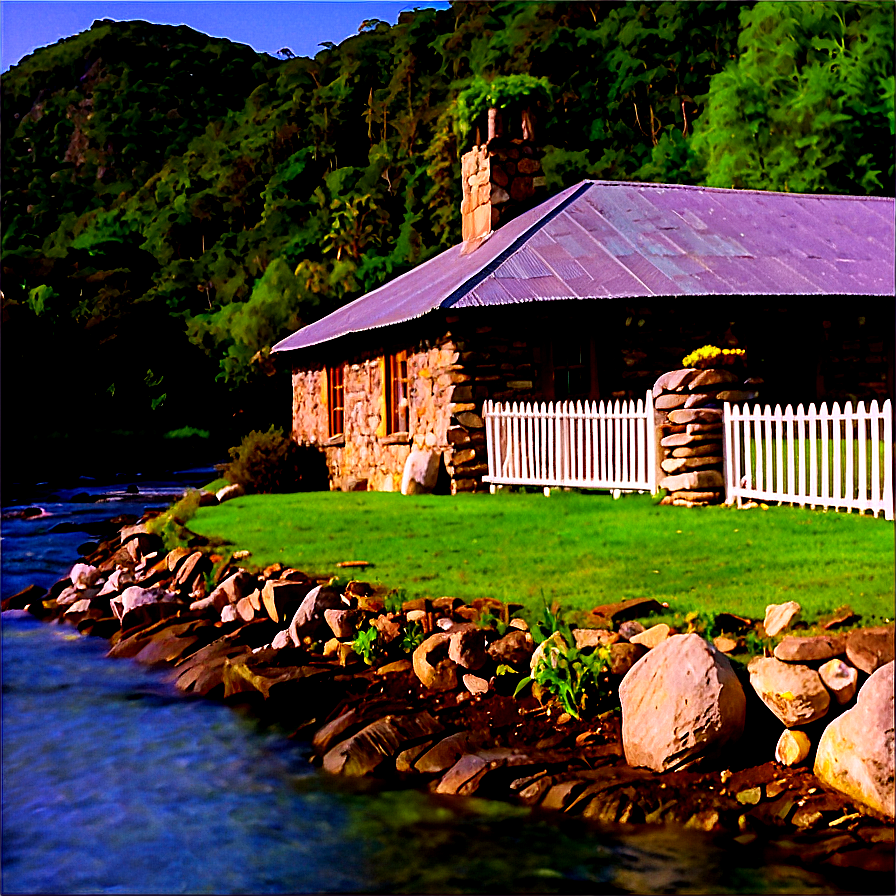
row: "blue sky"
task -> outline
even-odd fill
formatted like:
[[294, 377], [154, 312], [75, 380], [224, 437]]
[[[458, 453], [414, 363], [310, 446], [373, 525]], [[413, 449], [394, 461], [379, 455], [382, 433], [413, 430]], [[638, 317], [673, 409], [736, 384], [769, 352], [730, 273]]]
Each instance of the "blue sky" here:
[[95, 19], [133, 20], [138, 19], [160, 24], [185, 24], [198, 31], [249, 45], [261, 52], [276, 53], [281, 47], [288, 47], [297, 55], [314, 56], [323, 40], [338, 43], [357, 32], [359, 24], [366, 19], [377, 18], [395, 24], [400, 11], [423, 6], [448, 8], [448, 2], [425, 2], [419, 0], [268, 0], [192, 0], [183, 3], [179, 0], [0, 0], [0, 71], [4, 71], [38, 48], [88, 29]]

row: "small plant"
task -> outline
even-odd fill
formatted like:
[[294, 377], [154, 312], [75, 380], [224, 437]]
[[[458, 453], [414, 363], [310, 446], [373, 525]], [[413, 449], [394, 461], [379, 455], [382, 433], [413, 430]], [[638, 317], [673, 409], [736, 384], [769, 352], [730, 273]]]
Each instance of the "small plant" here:
[[300, 447], [279, 429], [272, 426], [266, 431], [254, 430], [244, 437], [240, 445], [229, 449], [231, 460], [221, 471], [228, 482], [241, 485], [247, 493], [277, 493], [324, 488], [328, 480], [323, 455], [315, 449], [306, 446]]
[[423, 643], [424, 637], [424, 632], [422, 626], [417, 622], [412, 622], [405, 630], [401, 643], [401, 648], [406, 654], [411, 654]]
[[703, 635], [710, 643], [714, 637], [723, 634], [718, 619], [718, 613], [710, 611], [693, 611], [686, 614], [685, 619], [687, 626], [686, 634], [697, 633]]
[[535, 629], [543, 641], [558, 632], [566, 636], [568, 642], [573, 640], [568, 625], [565, 624], [559, 605], [556, 601], [549, 606], [542, 596], [543, 609], [540, 618], [535, 620]]
[[369, 666], [373, 665], [374, 659], [378, 656], [379, 652], [378, 638], [379, 634], [378, 630], [371, 625], [367, 630], [359, 630], [352, 644], [353, 649], [363, 660]]
[[563, 638], [555, 638], [554, 643], [548, 647], [539, 659], [531, 676], [521, 680], [517, 686], [515, 696], [531, 682], [536, 695], [545, 693], [557, 699], [564, 711], [576, 719], [580, 719], [580, 714], [598, 703], [607, 693], [607, 677], [611, 661], [611, 650], [609, 645], [599, 646], [590, 653], [567, 645]]
[[507, 632], [509, 626], [500, 618], [494, 615], [490, 609], [488, 609], [481, 613], [475, 624], [479, 629], [494, 629], [500, 638]]
[[400, 613], [402, 609], [403, 604], [407, 599], [406, 593], [400, 589], [393, 589], [384, 597], [384, 605], [386, 612], [393, 613]]

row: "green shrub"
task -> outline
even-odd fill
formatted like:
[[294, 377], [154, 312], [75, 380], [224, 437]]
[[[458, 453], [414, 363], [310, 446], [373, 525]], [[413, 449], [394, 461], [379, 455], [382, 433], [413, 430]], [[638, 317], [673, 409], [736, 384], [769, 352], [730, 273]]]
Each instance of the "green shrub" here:
[[281, 430], [272, 426], [266, 431], [254, 430], [244, 437], [240, 445], [229, 449], [231, 462], [223, 467], [222, 474], [228, 482], [241, 485], [247, 493], [262, 494], [317, 490], [327, 487], [327, 472], [324, 458], [320, 452], [307, 446], [298, 446]]

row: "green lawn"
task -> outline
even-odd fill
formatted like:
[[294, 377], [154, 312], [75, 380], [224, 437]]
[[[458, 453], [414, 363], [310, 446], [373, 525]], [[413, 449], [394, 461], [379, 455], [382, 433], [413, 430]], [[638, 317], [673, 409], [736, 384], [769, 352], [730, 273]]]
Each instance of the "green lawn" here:
[[404, 497], [399, 494], [331, 492], [243, 497], [198, 512], [188, 526], [201, 534], [218, 536], [253, 554], [249, 562], [261, 567], [278, 560], [314, 575], [346, 574], [335, 566], [339, 561], [366, 560], [375, 564], [358, 577], [404, 591], [408, 597], [452, 595], [467, 599], [488, 595], [536, 609], [557, 598], [566, 611], [585, 611], [600, 603], [650, 596], [669, 603], [671, 612], [730, 611], [761, 619], [767, 604], [797, 599], [808, 618], [849, 603], [867, 621], [893, 617], [894, 526], [880, 518], [786, 507], [742, 511], [720, 507], [695, 508], [659, 507], [649, 495], [629, 495], [615, 501], [607, 495], [582, 493], [469, 495]]
[[[800, 453], [802, 449], [804, 468], [803, 488], [807, 493], [812, 482], [812, 452], [814, 447], [816, 470], [814, 484], [819, 496], [824, 492], [824, 454], [826, 450], [828, 460], [827, 479], [827, 495], [834, 495], [835, 479], [840, 478], [836, 485], [839, 496], [850, 495], [866, 496], [874, 483], [873, 453], [876, 447], [878, 454], [878, 474], [874, 495], [883, 494], [886, 470], [885, 446], [883, 442], [874, 443], [867, 439], [863, 447], [865, 454], [865, 492], [860, 489], [860, 447], [858, 439], [854, 439], [849, 447], [846, 439], [838, 439], [836, 447], [839, 452], [839, 463], [835, 463], [835, 441], [831, 438], [825, 443], [819, 438], [813, 440], [803, 439], [793, 443], [794, 487], [798, 491], [800, 483]], [[777, 484], [779, 476], [782, 486], [786, 488], [789, 469], [788, 446], [785, 440], [779, 466], [778, 445], [762, 440], [762, 467], [761, 472], [764, 489]], [[756, 439], [751, 437], [750, 450], [750, 469], [753, 473], [753, 485], [757, 483], [756, 466]], [[848, 486], [846, 461], [848, 446], [852, 451], [852, 484]], [[741, 471], [741, 476], [747, 473], [745, 466]]]

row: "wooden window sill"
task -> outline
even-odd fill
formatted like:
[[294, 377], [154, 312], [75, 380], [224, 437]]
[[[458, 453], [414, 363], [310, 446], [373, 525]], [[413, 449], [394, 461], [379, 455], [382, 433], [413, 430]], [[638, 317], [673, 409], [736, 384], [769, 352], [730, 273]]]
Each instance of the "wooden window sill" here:
[[385, 445], [394, 444], [408, 444], [411, 440], [409, 432], [396, 432], [380, 437], [380, 443]]

